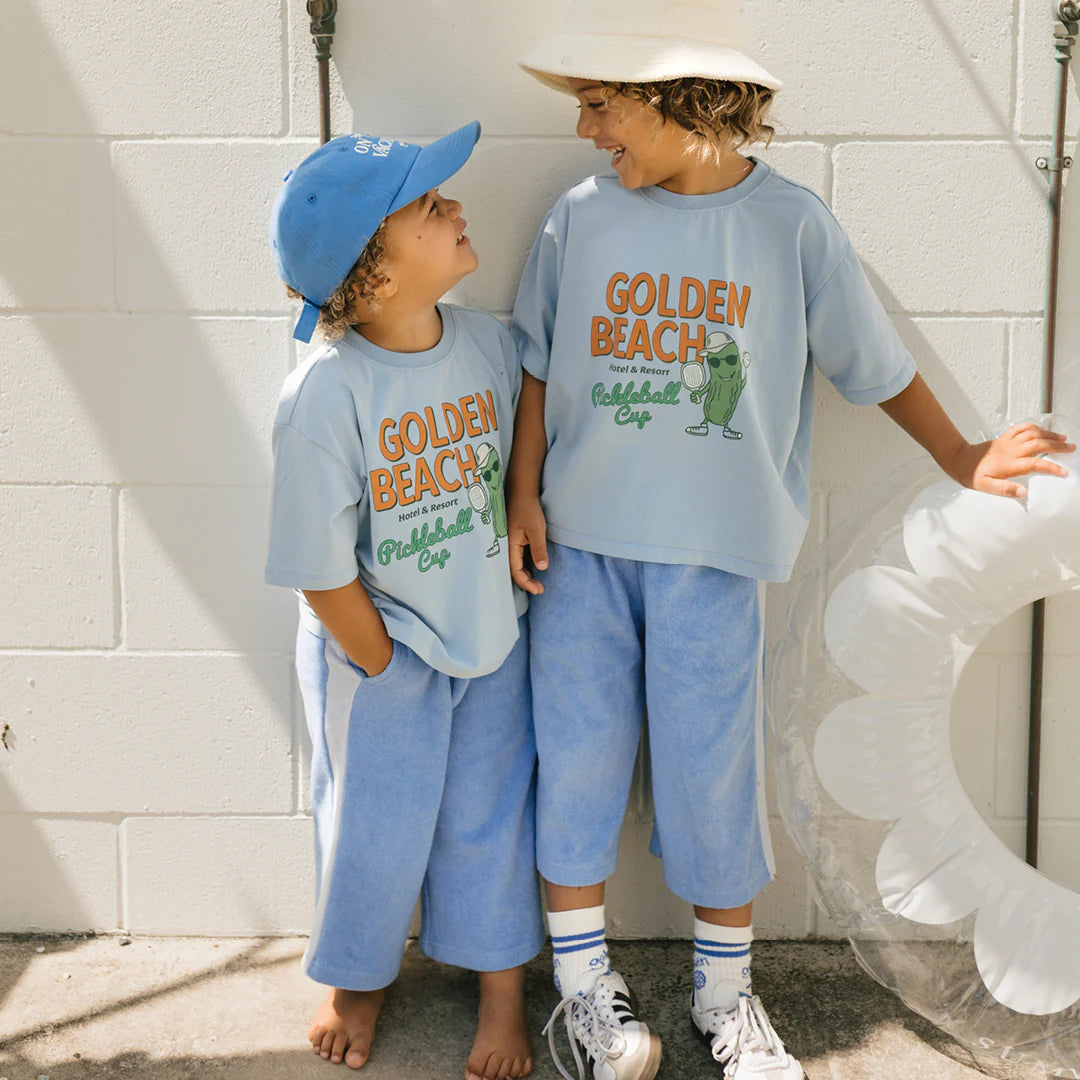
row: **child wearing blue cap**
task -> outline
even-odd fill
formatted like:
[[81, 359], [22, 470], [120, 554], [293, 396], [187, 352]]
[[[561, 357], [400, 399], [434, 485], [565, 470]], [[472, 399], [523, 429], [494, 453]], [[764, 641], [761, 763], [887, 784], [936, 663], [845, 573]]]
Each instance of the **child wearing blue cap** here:
[[[577, 134], [610, 155], [611, 171], [576, 184], [557, 201], [540, 230], [519, 288], [513, 328], [525, 370], [511, 475], [510, 540], [514, 580], [531, 591], [532, 675], [538, 752], [537, 855], [546, 886], [559, 1004], [579, 1076], [601, 1080], [653, 1080], [662, 1059], [659, 1035], [636, 1016], [625, 980], [609, 965], [604, 920], [605, 881], [613, 872], [646, 703], [655, 819], [652, 851], [662, 857], [665, 883], [694, 910], [694, 946], [686, 983], [690, 1018], [726, 1080], [801, 1080], [803, 1069], [785, 1047], [751, 985], [752, 901], [775, 873], [764, 797], [763, 583], [787, 580], [807, 529], [814, 367], [853, 404], [877, 405], [925, 446], [948, 474], [967, 486], [1004, 495], [1023, 494], [1017, 478], [1034, 471], [1061, 474], [1061, 466], [1039, 455], [1073, 448], [1059, 435], [1025, 424], [991, 442], [971, 445], [960, 435], [919, 376], [839, 224], [818, 197], [737, 148], [770, 137], [767, 112], [779, 82], [752, 58], [738, 0], [575, 0], [562, 30], [536, 46], [522, 64], [531, 75], [577, 100]], [[538, 575], [522, 565], [526, 546]]]
[[458, 203], [435, 190], [465, 164], [480, 133], [474, 122], [425, 148], [365, 135], [334, 138], [287, 175], [272, 212], [271, 239], [281, 277], [305, 305], [294, 336], [307, 341], [318, 325], [328, 342], [285, 380], [274, 427], [274, 476], [267, 581], [301, 594], [296, 664], [313, 747], [311, 789], [316, 845], [316, 914], [304, 962], [309, 977], [331, 986], [308, 1035], [321, 1057], [359, 1069], [368, 1058], [384, 990], [396, 977], [417, 898], [423, 903], [420, 948], [431, 957], [480, 972], [479, 1023], [465, 1073], [472, 1080], [525, 1076], [532, 1066], [523, 999], [523, 966], [544, 942], [534, 858], [534, 742], [527, 671], [526, 594], [511, 586], [503, 482], [521, 376], [510, 334], [488, 314], [437, 302], [444, 293], [477, 266]]

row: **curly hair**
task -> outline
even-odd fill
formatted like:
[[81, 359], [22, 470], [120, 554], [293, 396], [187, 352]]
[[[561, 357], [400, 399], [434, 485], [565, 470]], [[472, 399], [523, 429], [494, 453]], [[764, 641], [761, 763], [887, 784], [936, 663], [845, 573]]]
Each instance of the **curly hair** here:
[[640, 102], [657, 113], [662, 120], [675, 123], [700, 139], [702, 154], [708, 154], [727, 148], [736, 149], [746, 144], [760, 141], [768, 145], [776, 131], [765, 119], [774, 98], [774, 91], [758, 84], [694, 77], [683, 77], [670, 80], [635, 83], [605, 81], [601, 84], [615, 95]]
[[[386, 239], [386, 224], [385, 219], [371, 237], [360, 256], [345, 278], [322, 305], [316, 329], [323, 340], [330, 342], [339, 340], [349, 326], [361, 321], [364, 313], [378, 310], [379, 304], [374, 291], [382, 279], [387, 262]], [[303, 299], [303, 295], [291, 287], [287, 287], [287, 293], [292, 298]]]

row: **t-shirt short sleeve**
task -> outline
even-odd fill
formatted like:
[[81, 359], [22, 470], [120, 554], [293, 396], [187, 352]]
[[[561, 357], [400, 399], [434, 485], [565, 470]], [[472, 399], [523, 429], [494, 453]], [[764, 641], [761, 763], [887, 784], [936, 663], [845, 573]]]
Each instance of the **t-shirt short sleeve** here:
[[522, 383], [522, 369], [518, 356], [517, 348], [511, 333], [500, 322], [499, 327], [499, 337], [505, 365], [505, 370], [510, 391], [512, 403], [516, 407]]
[[511, 330], [521, 366], [539, 380], [547, 382], [561, 274], [562, 253], [567, 224], [568, 208], [565, 195], [552, 209], [541, 226], [522, 275], [513, 312]]
[[858, 405], [877, 404], [894, 396], [906, 387], [916, 372], [915, 364], [871, 286], [850, 243], [838, 265], [809, 302], [806, 319], [807, 337], [810, 353], [817, 367], [849, 402]]
[[301, 589], [323, 590], [343, 587], [359, 574], [355, 550], [359, 528], [359, 504], [365, 492], [365, 479], [331, 453], [288, 424], [278, 423], [273, 431], [274, 467], [269, 553], [265, 576], [267, 583]]

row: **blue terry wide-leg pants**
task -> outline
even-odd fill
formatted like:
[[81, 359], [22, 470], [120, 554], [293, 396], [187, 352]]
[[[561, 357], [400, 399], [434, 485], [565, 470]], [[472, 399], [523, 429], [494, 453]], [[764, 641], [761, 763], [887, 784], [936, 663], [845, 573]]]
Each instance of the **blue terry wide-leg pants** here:
[[539, 951], [544, 939], [535, 862], [535, 741], [530, 707], [527, 625], [523, 617], [516, 645], [498, 671], [474, 679], [453, 678], [431, 668], [406, 646], [396, 641], [389, 667], [371, 678], [350, 662], [337, 643], [300, 628], [297, 644], [297, 669], [313, 746], [311, 788], [316, 840], [316, 913], [304, 964], [311, 979], [340, 988], [363, 990], [383, 988], [396, 978], [418, 895], [422, 902], [421, 950], [437, 960], [480, 971], [503, 970], [526, 962]]

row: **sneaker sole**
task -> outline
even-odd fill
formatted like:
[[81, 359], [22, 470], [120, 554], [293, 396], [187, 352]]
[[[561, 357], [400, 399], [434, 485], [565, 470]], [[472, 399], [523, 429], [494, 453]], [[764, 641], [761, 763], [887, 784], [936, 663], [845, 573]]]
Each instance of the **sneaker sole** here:
[[[700, 1042], [708, 1049], [711, 1055], [712, 1049], [712, 1041], [713, 1035], [708, 1033], [702, 1032], [691, 1017], [690, 1025], [694, 1033]], [[726, 1070], [721, 1064], [722, 1076], [727, 1076]], [[802, 1073], [802, 1080], [807, 1080], [804, 1070]]]
[[[633, 1080], [654, 1080], [659, 1069], [662, 1055], [662, 1042], [659, 1036], [650, 1031], [650, 1049], [649, 1054], [640, 1072], [637, 1073]], [[632, 1080], [628, 1076], [625, 1080]]]

